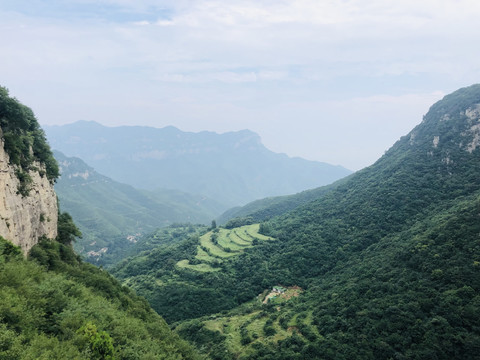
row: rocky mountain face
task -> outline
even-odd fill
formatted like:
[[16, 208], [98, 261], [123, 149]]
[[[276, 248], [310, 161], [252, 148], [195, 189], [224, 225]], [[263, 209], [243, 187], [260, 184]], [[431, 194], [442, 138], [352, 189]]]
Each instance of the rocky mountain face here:
[[33, 170], [29, 172], [32, 181], [30, 190], [27, 196], [24, 196], [18, 192], [20, 181], [15, 172], [16, 168], [10, 163], [9, 157], [4, 148], [4, 142], [0, 141], [0, 189], [2, 189], [0, 196], [0, 235], [11, 242], [20, 247], [25, 254], [35, 245], [42, 236], [49, 238], [55, 238], [57, 235], [57, 223], [58, 215], [57, 200], [53, 185], [45, 176], [41, 176], [42, 166], [37, 163], [36, 166], [39, 170]]

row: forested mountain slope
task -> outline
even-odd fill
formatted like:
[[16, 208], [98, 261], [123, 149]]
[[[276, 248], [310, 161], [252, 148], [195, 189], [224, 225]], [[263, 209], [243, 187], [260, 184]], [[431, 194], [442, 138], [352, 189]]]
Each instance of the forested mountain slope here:
[[162, 129], [136, 126], [106, 127], [94, 122], [79, 121], [73, 124], [46, 127], [47, 136], [53, 147], [67, 155], [79, 157], [100, 172], [118, 181], [143, 189], [167, 188], [180, 190], [188, 193], [202, 195], [212, 198], [225, 205], [224, 211], [230, 207], [244, 204], [250, 201], [268, 196], [290, 194], [328, 184], [351, 173], [345, 168], [324, 163], [289, 157], [284, 154], [274, 153], [263, 146], [258, 135], [248, 130], [218, 134], [206, 131], [197, 133], [184, 132], [171, 126]]
[[[216, 358], [284, 359], [320, 358], [329, 359], [476, 359], [480, 343], [480, 272], [480, 84], [454, 92], [432, 106], [421, 123], [407, 135], [403, 137], [373, 165], [355, 174], [320, 198], [261, 224], [261, 232], [277, 240], [261, 243], [223, 261], [219, 271], [201, 272], [190, 269], [157, 267], [129, 269], [128, 264], [121, 265], [115, 274], [130, 282], [145, 283], [139, 289], [148, 289], [159, 305], [165, 294], [173, 292], [168, 286], [169, 275], [183, 282], [182, 296], [187, 302], [167, 311], [181, 321], [182, 310], [190, 307], [218, 311], [255, 298], [274, 286], [299, 287], [304, 290], [296, 299], [275, 305], [262, 304], [262, 297], [232, 311], [178, 324], [177, 330]], [[225, 300], [218, 306], [202, 297], [191, 296], [206, 283], [215, 298]], [[184, 258], [190, 250], [195, 258], [195, 247], [183, 247]], [[165, 285], [152, 288], [149, 284], [156, 279]], [[191, 312], [184, 312], [183, 319], [191, 318]]]
[[223, 205], [219, 204], [215, 201], [201, 196], [188, 194], [172, 190], [145, 191], [136, 189], [129, 185], [119, 183], [99, 173], [78, 158], [68, 157], [55, 150], [54, 155], [60, 165], [61, 176], [56, 183], [55, 188], [63, 210], [70, 213], [84, 236], [75, 243], [75, 250], [82, 255], [87, 256], [88, 260], [94, 262], [120, 248], [127, 248], [132, 246], [141, 236], [152, 232], [158, 228], [180, 222], [201, 223], [209, 223], [223, 209]]
[[234, 225], [236, 223], [243, 223], [247, 222], [254, 223], [264, 221], [283, 214], [309, 202], [318, 199], [341, 184], [349, 179], [349, 175], [329, 185], [318, 188], [303, 191], [297, 194], [273, 197], [256, 200], [243, 206], [229, 209], [217, 218], [217, 222], [222, 225], [227, 224], [230, 220], [234, 220], [228, 226]]

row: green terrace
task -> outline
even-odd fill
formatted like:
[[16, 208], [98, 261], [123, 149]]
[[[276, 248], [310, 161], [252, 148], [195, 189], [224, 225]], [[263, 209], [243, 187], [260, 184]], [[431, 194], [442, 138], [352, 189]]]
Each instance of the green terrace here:
[[225, 259], [236, 256], [242, 253], [245, 249], [253, 247], [261, 241], [275, 240], [272, 238], [259, 233], [260, 224], [253, 224], [231, 229], [216, 228], [200, 237], [200, 242], [197, 248], [197, 252], [193, 261], [185, 259], [180, 261], [176, 264], [178, 268], [189, 269], [201, 272], [219, 271], [217, 266]]

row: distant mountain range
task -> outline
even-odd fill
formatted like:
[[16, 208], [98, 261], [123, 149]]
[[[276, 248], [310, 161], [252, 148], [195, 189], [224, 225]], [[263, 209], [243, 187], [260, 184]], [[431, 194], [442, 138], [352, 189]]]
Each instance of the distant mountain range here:
[[171, 126], [159, 129], [158, 128], [134, 126], [106, 127], [94, 122], [80, 121], [72, 124], [60, 126], [46, 126], [45, 131], [51, 146], [69, 156], [79, 157], [98, 171], [115, 180], [138, 188], [153, 190], [158, 188], [175, 189], [185, 192], [209, 197], [224, 205], [224, 210], [232, 206], [237, 206], [263, 197], [291, 194], [330, 183], [352, 173], [343, 167], [299, 158], [291, 158], [284, 154], [274, 153], [263, 146], [258, 135], [248, 130], [219, 134], [212, 132], [201, 132], [197, 133], [185, 132]]
[[154, 191], [138, 190], [129, 185], [117, 182], [99, 173], [80, 159], [73, 157], [67, 157], [59, 151], [54, 151], [54, 155], [60, 166], [61, 175], [55, 186], [62, 210], [70, 213], [83, 234], [83, 238], [77, 241], [76, 250], [84, 255], [90, 252], [93, 256], [104, 248], [111, 248], [112, 244], [116, 247], [128, 245], [129, 241], [134, 242], [141, 235], [151, 232], [157, 228], [175, 223], [185, 222], [196, 223], [208, 223], [223, 210], [225, 206], [203, 196], [187, 194], [177, 190], [158, 189]]

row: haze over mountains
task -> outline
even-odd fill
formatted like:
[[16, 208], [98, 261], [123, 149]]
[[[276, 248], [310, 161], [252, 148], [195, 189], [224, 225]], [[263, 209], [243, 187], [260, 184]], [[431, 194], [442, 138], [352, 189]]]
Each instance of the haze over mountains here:
[[69, 125], [45, 127], [47, 137], [53, 149], [59, 150], [68, 156], [78, 157], [99, 172], [117, 181], [142, 189], [154, 190], [159, 188], [180, 190], [188, 193], [207, 196], [225, 205], [224, 209], [268, 196], [291, 194], [330, 183], [351, 173], [345, 168], [324, 163], [289, 157], [283, 154], [274, 153], [263, 146], [258, 135], [248, 130], [218, 134], [211, 132], [189, 133], [172, 127], [158, 128], [132, 126], [106, 127], [94, 122], [80, 121]]
[[83, 255], [94, 255], [103, 249], [107, 251], [112, 251], [112, 246], [121, 247], [131, 242], [135, 242], [140, 236], [153, 231], [157, 228], [176, 223], [184, 222], [195, 223], [209, 223], [224, 209], [224, 205], [200, 195], [192, 195], [176, 190], [158, 189], [154, 191], [138, 190], [129, 185], [120, 183], [100, 174], [80, 159], [73, 157], [67, 157], [59, 151], [54, 151], [54, 155], [59, 164], [61, 175], [54, 187], [60, 201], [62, 211], [70, 213], [84, 236], [75, 243], [76, 250]]

